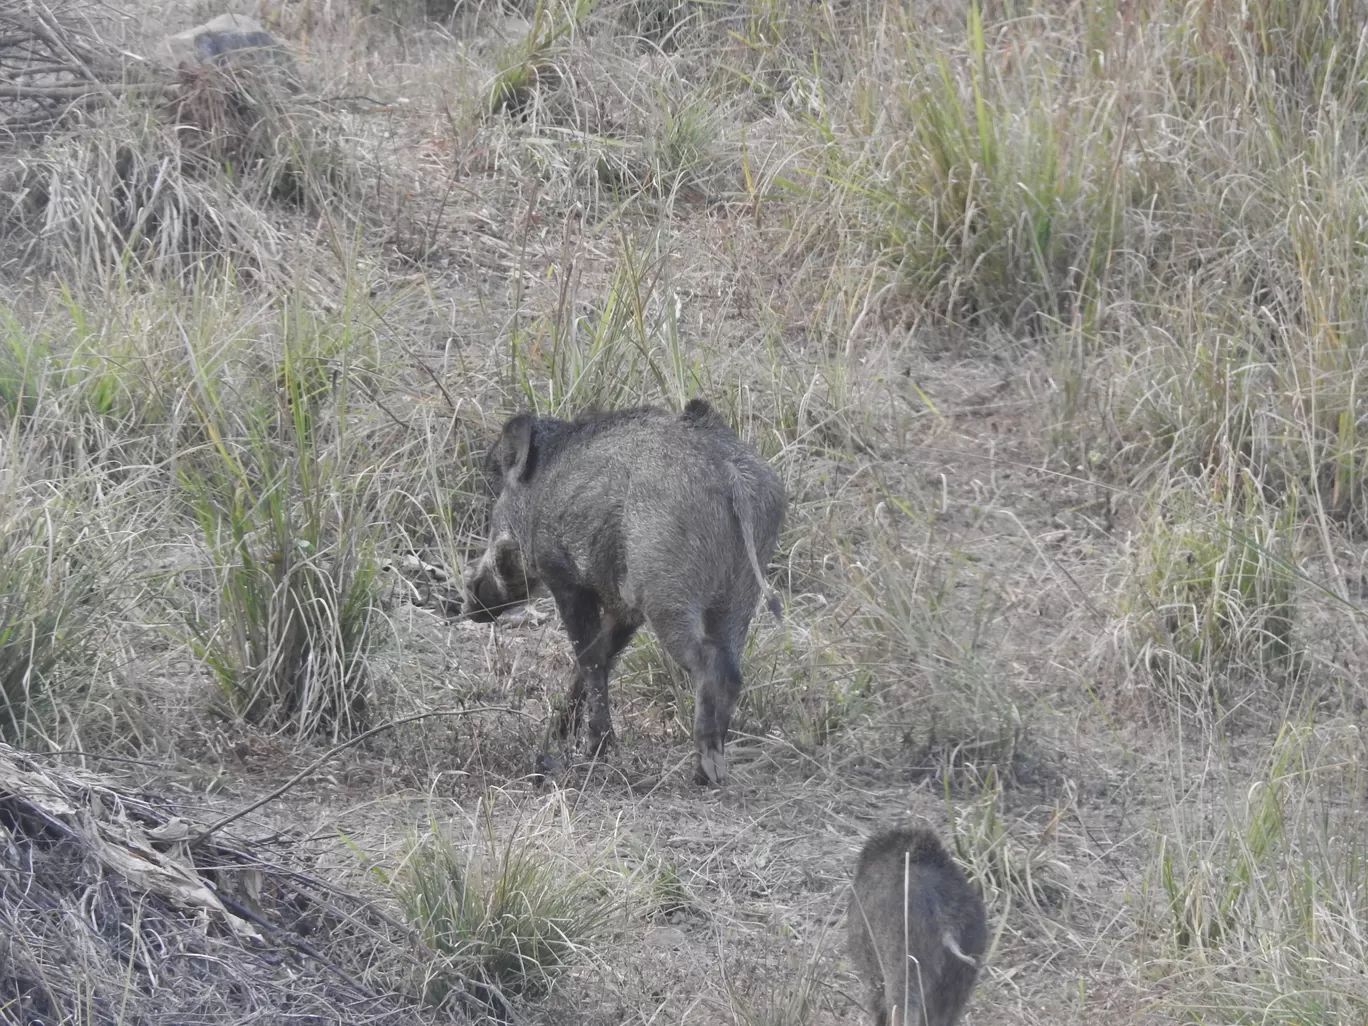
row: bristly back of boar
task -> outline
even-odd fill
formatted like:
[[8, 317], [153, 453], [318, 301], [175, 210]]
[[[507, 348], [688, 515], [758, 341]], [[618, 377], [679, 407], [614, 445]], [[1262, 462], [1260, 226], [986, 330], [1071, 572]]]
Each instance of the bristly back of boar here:
[[[723, 741], [740, 687], [739, 657], [758, 600], [769, 591], [763, 571], [776, 546], [786, 502], [779, 478], [705, 401], [693, 400], [678, 415], [655, 407], [638, 407], [568, 421], [520, 415], [507, 422], [486, 463], [496, 499], [491, 515], [489, 547], [467, 585], [467, 611], [475, 619], [490, 619], [543, 586], [552, 593], [575, 650], [577, 667], [564, 726], [578, 726], [582, 703], [588, 698], [590, 747], [599, 751], [611, 736], [606, 680], [613, 661], [640, 625], [649, 622], [665, 650], [691, 674], [696, 690], [695, 739], [699, 749], [698, 777], [719, 784], [724, 776]], [[778, 596], [771, 593], [770, 609], [779, 611]]]
[[869, 1009], [877, 1026], [954, 1026], [977, 981], [978, 963], [986, 947], [987, 927], [983, 901], [931, 831], [922, 828], [886, 830], [869, 838], [857, 862], [848, 918], [849, 953], [865, 983]]

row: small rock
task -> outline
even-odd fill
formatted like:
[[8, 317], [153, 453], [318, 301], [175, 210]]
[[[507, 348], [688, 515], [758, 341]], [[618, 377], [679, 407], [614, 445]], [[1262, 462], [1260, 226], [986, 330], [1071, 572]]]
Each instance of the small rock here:
[[295, 75], [296, 68], [292, 57], [281, 43], [253, 18], [237, 14], [224, 14], [188, 30], [165, 37], [157, 48], [157, 57], [176, 66], [232, 63], [239, 66], [267, 66]]
[[649, 950], [666, 951], [678, 951], [688, 944], [688, 937], [682, 930], [672, 927], [658, 927], [647, 932], [643, 939], [643, 947]]
[[491, 56], [506, 48], [524, 43], [532, 28], [531, 23], [517, 14], [494, 15], [487, 21], [482, 21], [478, 32], [471, 41], [471, 51], [478, 56]]

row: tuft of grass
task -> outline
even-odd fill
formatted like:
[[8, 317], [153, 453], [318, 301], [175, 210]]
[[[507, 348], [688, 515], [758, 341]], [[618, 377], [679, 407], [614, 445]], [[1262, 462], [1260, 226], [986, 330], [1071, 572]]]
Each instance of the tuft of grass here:
[[[1211, 1018], [1241, 1018], [1258, 1008], [1260, 1021], [1283, 1024], [1361, 1020], [1368, 1011], [1368, 997], [1357, 969], [1368, 952], [1361, 927], [1368, 876], [1362, 828], [1333, 797], [1344, 763], [1346, 739], [1304, 720], [1282, 725], [1252, 779], [1202, 782], [1170, 807], [1170, 821], [1156, 829], [1158, 837], [1147, 868], [1147, 885], [1158, 904], [1154, 913], [1163, 935], [1163, 967], [1173, 978], [1185, 978], [1199, 997], [1187, 999], [1191, 1012]], [[1211, 791], [1212, 784], [1229, 788], [1223, 795]]]
[[979, 330], [995, 326], [1035, 330], [1091, 314], [1102, 276], [1122, 238], [1124, 201], [1129, 185], [1121, 150], [1125, 135], [1112, 88], [1092, 80], [1069, 49], [1023, 45], [1007, 60], [996, 40], [990, 42], [977, 2], [967, 7], [963, 49], [905, 23], [897, 35], [906, 43], [890, 58], [901, 70], [893, 87], [865, 78], [854, 126], [836, 126], [820, 116], [813, 121], [822, 158], [806, 170], [816, 189], [881, 266], [904, 300], [941, 322]]
[[[1242, 509], [1204, 498], [1200, 486], [1175, 487], [1157, 507], [1132, 554], [1134, 573], [1131, 596], [1126, 602], [1142, 660], [1165, 695], [1187, 703], [1228, 702], [1234, 698], [1232, 683], [1242, 678], [1262, 679], [1293, 667], [1296, 612], [1293, 531], [1297, 507], [1295, 499], [1271, 507], [1250, 493]], [[1221, 683], [1213, 694], [1192, 694], [1193, 682]]]
[[345, 141], [342, 123], [289, 92], [268, 72], [207, 66], [187, 72], [173, 101], [158, 106], [130, 97], [89, 115], [81, 133], [56, 136], [20, 154], [0, 187], [7, 201], [1, 224], [12, 244], [5, 257], [21, 268], [58, 272], [72, 280], [121, 280], [136, 266], [186, 283], [227, 268], [254, 276], [283, 270], [285, 238], [280, 215], [298, 211], [316, 218], [326, 214], [336, 224], [362, 220], [360, 162]]
[[[798, 746], [813, 749], [839, 743], [872, 707], [871, 697], [877, 674], [871, 667], [850, 664], [836, 646], [823, 644], [816, 638], [787, 621], [782, 632], [763, 628], [753, 632], [743, 656], [743, 692], [734, 714], [734, 729], [760, 736], [777, 735]], [[756, 620], [769, 615], [761, 611]]]
[[210, 615], [184, 610], [194, 648], [212, 671], [232, 712], [255, 724], [342, 736], [363, 725], [369, 682], [368, 654], [384, 634], [384, 620], [379, 607], [379, 567], [366, 514], [365, 481], [350, 475], [346, 425], [349, 337], [345, 331], [336, 339], [287, 313], [280, 361], [271, 377], [278, 388], [273, 396], [253, 396], [245, 410], [207, 373], [198, 378], [197, 412], [212, 443], [201, 460], [189, 461], [181, 470], [180, 488], [199, 526], [211, 567], [213, 601]]
[[671, 735], [682, 740], [692, 737], [693, 707], [693, 689], [688, 674], [664, 652], [652, 631], [642, 630], [622, 654], [614, 677], [615, 687], [647, 703], [650, 717], [668, 726]]
[[727, 982], [727, 1009], [732, 1026], [810, 1026], [817, 1021], [823, 1007], [823, 974], [817, 965], [810, 963], [796, 970], [769, 977], [767, 981], [744, 992], [730, 977]]
[[[1009, 828], [1003, 812], [1007, 801], [1002, 778], [993, 767], [981, 775], [975, 774], [969, 789], [973, 796], [950, 810], [953, 826], [953, 842], [957, 856], [971, 871], [970, 876], [984, 890], [985, 902], [1008, 909], [1014, 907], [1041, 910], [1058, 908], [1067, 896], [1065, 869], [1052, 855], [1050, 842], [1061, 814], [1057, 813], [1032, 844], [1023, 843], [1019, 835], [1027, 825], [1023, 823]], [[947, 788], [946, 805], [951, 805]]]
[[660, 861], [651, 879], [648, 902], [654, 915], [668, 918], [686, 913], [699, 907], [698, 899], [685, 884], [681, 875], [678, 863], [672, 860]]
[[1292, 102], [1304, 101], [1354, 88], [1353, 76], [1361, 64], [1361, 39], [1352, 50], [1345, 43], [1356, 36], [1356, 6], [1324, 0], [1295, 3], [1288, 0], [1256, 0], [1236, 10], [1210, 4], [1186, 13], [1190, 14], [1170, 26], [1179, 47], [1190, 55], [1187, 64], [1174, 63], [1169, 71], [1181, 88], [1177, 96], [1194, 107], [1237, 96], [1262, 86], [1274, 86]]
[[567, 969], [580, 960], [606, 925], [612, 906], [612, 896], [591, 872], [569, 869], [535, 837], [512, 833], [505, 841], [495, 838], [491, 822], [485, 824], [483, 840], [465, 848], [434, 823], [426, 834], [412, 838], [401, 869], [389, 882], [407, 918], [432, 953], [422, 985], [424, 1001], [438, 1006], [471, 989], [479, 1000], [502, 1002], [507, 996], [544, 994]]
[[63, 666], [76, 661], [95, 642], [95, 627], [105, 610], [102, 601], [107, 555], [82, 543], [79, 521], [57, 503], [29, 504], [16, 495], [10, 474], [0, 472], [0, 739], [19, 744], [27, 739], [30, 727], [44, 718], [50, 685]]
[[[906, 719], [926, 729], [915, 743], [925, 766], [995, 767], [1008, 775], [1029, 742], [1030, 718], [1013, 693], [1006, 675], [997, 671], [990, 656], [994, 626], [1000, 614], [1002, 597], [987, 577], [973, 572], [973, 561], [961, 552], [930, 558], [924, 548], [906, 546], [890, 538], [879, 538], [867, 570], [859, 571], [856, 594], [865, 637], [876, 640], [870, 658], [875, 665], [892, 668], [888, 686], [871, 685], [900, 709], [917, 711]], [[961, 601], [966, 594], [973, 594], [972, 602]]]
[[661, 854], [655, 843], [628, 833], [621, 838], [617, 858], [624, 881], [628, 884], [632, 904], [638, 914], [649, 920], [674, 920], [680, 917], [705, 915], [699, 898], [686, 882], [679, 860]]
[[614, 12], [628, 33], [652, 44], [664, 52], [671, 52], [677, 48], [690, 25], [699, 20], [701, 4], [694, 0], [628, 0], [614, 6]]
[[664, 115], [649, 149], [648, 160], [650, 168], [649, 181], [658, 197], [665, 199], [673, 198], [684, 191], [705, 188], [714, 176], [713, 170], [718, 157], [718, 114], [715, 100], [707, 98], [694, 98], [664, 105]]
[[49, 343], [41, 335], [28, 331], [13, 311], [6, 307], [0, 307], [0, 330], [3, 334], [3, 343], [0, 347], [0, 416], [5, 424], [16, 426], [34, 415], [37, 409], [39, 397], [45, 387], [49, 372]]
[[806, 955], [799, 957], [787, 952], [780, 969], [751, 961], [733, 967], [725, 974], [726, 996], [725, 1014], [734, 1026], [811, 1026], [826, 1009], [826, 985], [830, 975], [830, 967], [825, 958], [828, 941], [824, 929], [818, 935]]
[[562, 280], [555, 312], [513, 332], [509, 345], [511, 383], [534, 411], [565, 417], [586, 410], [602, 410], [662, 400], [679, 409], [696, 392], [706, 390], [706, 371], [702, 359], [687, 352], [679, 326], [680, 301], [672, 286], [668, 248], [658, 232], [643, 246], [629, 239], [622, 243], [609, 288], [588, 314], [582, 310], [579, 279], [572, 272]]
[[538, 0], [532, 15], [530, 28], [524, 39], [510, 46], [500, 57], [497, 70], [487, 89], [489, 114], [519, 117], [526, 115], [539, 91], [553, 89], [563, 80], [558, 61], [564, 55], [567, 41], [572, 38], [583, 21], [592, 13], [597, 0], [573, 0], [572, 4], [555, 0]]

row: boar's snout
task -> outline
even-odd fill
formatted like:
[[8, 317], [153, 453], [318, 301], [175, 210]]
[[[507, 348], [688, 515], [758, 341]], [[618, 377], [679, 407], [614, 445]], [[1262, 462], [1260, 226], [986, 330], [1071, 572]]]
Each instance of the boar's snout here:
[[484, 623], [493, 621], [504, 604], [498, 594], [490, 575], [486, 573], [480, 573], [468, 583], [465, 605], [468, 618], [474, 621]]
[[489, 622], [508, 609], [527, 601], [532, 589], [516, 543], [508, 539], [501, 539], [494, 544], [480, 561], [467, 584], [465, 607], [469, 618], [477, 622]]

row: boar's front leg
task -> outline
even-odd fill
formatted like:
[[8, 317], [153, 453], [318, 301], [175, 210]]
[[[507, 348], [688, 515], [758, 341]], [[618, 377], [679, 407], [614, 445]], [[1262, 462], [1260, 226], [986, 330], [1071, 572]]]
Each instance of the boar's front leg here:
[[603, 613], [597, 594], [588, 589], [573, 587], [551, 589], [575, 653], [576, 667], [566, 705], [559, 722], [560, 735], [564, 737], [579, 729], [586, 698], [589, 707], [588, 750], [593, 755], [602, 754], [612, 742], [612, 728], [608, 689], [608, 675], [617, 656], [633, 635], [640, 623], [621, 619]]
[[574, 653], [575, 665], [568, 694], [558, 722], [558, 734], [563, 739], [578, 733], [581, 725], [585, 695], [592, 670], [593, 639], [602, 631], [602, 619], [597, 596], [589, 590], [568, 586], [551, 586], [551, 590]]

